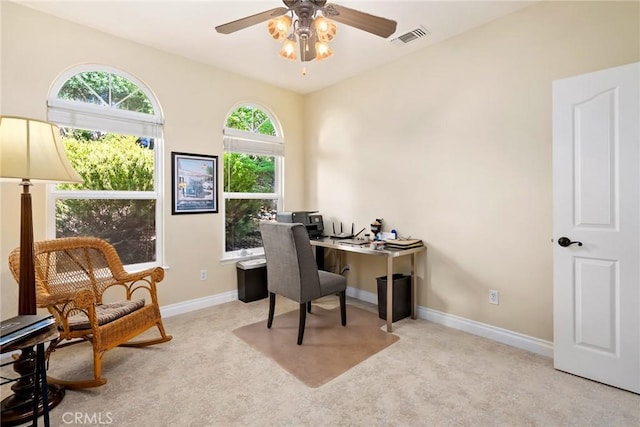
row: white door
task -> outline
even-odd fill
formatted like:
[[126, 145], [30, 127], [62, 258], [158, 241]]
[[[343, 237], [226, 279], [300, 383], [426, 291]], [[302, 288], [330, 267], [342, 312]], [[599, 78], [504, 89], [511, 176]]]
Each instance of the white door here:
[[554, 366], [558, 369], [640, 394], [640, 103], [640, 62], [601, 71], [555, 81], [553, 87], [554, 304]]

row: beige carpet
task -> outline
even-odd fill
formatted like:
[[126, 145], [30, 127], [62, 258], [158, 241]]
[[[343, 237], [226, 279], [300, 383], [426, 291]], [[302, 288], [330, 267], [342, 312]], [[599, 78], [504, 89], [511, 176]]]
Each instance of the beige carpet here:
[[[103, 374], [109, 381], [104, 386], [80, 391], [68, 390], [62, 403], [51, 412], [51, 427], [86, 426], [130, 427], [279, 427], [283, 426], [428, 427], [638, 427], [640, 423], [640, 396], [554, 370], [553, 360], [424, 320], [404, 319], [394, 323], [394, 333], [400, 340], [320, 387], [310, 388], [231, 332], [236, 328], [266, 319], [269, 304], [267, 299], [246, 304], [235, 301], [165, 319], [165, 328], [174, 338], [171, 342], [144, 348], [116, 348], [105, 353]], [[60, 349], [52, 355], [49, 368], [51, 375], [66, 378], [73, 376], [83, 378], [92, 374], [91, 351], [88, 343]], [[276, 306], [276, 315], [298, 309], [298, 304], [281, 299]], [[377, 306], [347, 297], [348, 304], [371, 311], [377, 317]], [[337, 306], [338, 298], [332, 296], [318, 303], [326, 310]]]
[[313, 306], [311, 314], [307, 314], [303, 345], [297, 345], [299, 310], [294, 310], [275, 317], [271, 329], [266, 328], [266, 320], [261, 321], [235, 329], [233, 333], [251, 346], [276, 362], [306, 385], [313, 388], [320, 386], [342, 374], [351, 368], [394, 343], [400, 338], [396, 335], [386, 333], [379, 328], [385, 323], [376, 314], [347, 304], [347, 327], [341, 326], [339, 307], [328, 310], [318, 306]]

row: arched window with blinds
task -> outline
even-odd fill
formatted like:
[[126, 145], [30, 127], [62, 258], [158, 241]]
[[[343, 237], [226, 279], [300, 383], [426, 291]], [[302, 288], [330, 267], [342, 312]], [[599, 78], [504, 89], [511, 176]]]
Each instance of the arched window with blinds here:
[[85, 181], [81, 184], [59, 184], [50, 186], [48, 229], [49, 237], [93, 236], [105, 239], [114, 246], [125, 264], [142, 266], [162, 263], [162, 203], [161, 192], [162, 118], [160, 106], [149, 88], [132, 76], [114, 68], [98, 65], [83, 65], [66, 71], [56, 80], [50, 92], [48, 102], [48, 120], [59, 125], [69, 161]]
[[262, 220], [275, 220], [276, 213], [282, 205], [282, 183], [284, 160], [284, 146], [282, 132], [277, 122], [267, 110], [257, 105], [244, 104], [234, 109], [228, 116], [223, 133], [224, 148], [223, 171], [223, 186], [225, 205], [225, 257], [231, 258], [252, 256], [262, 252], [262, 244], [258, 224]]

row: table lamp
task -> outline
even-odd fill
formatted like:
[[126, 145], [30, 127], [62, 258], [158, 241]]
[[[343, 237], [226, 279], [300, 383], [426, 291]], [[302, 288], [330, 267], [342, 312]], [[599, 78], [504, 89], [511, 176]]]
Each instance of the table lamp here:
[[[32, 180], [36, 182], [82, 182], [82, 178], [75, 172], [66, 156], [58, 127], [51, 123], [22, 117], [0, 116], [0, 178], [4, 181], [18, 180], [23, 188], [21, 196], [20, 253], [20, 269], [18, 303], [18, 315], [36, 315], [36, 297], [32, 207], [31, 196], [29, 189]], [[26, 379], [26, 384], [18, 382], [12, 388], [14, 395], [6, 399], [12, 399], [13, 413], [6, 416], [3, 411], [2, 425], [14, 425], [31, 417], [33, 413], [33, 406], [29, 401], [34, 395], [33, 385]], [[33, 347], [22, 350], [14, 367], [18, 374], [32, 370], [34, 353]], [[65, 390], [50, 387], [50, 393], [59, 393], [49, 401], [51, 408], [62, 400]]]

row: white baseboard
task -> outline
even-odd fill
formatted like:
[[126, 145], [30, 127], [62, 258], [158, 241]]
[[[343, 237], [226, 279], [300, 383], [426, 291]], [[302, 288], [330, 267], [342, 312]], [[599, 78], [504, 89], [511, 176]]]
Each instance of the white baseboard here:
[[[417, 314], [418, 318], [425, 319], [432, 322], [463, 331], [544, 356], [553, 358], [553, 343], [508, 330], [432, 309], [419, 306]], [[169, 305], [161, 307], [161, 315], [166, 318], [217, 305], [233, 301], [238, 299], [237, 290]], [[377, 294], [348, 286], [346, 292], [347, 296], [377, 305]], [[10, 354], [3, 354], [0, 360], [4, 360]]]
[[376, 293], [374, 293], [351, 287], [347, 287], [346, 291], [346, 295], [353, 298], [369, 303], [377, 305], [378, 297]]
[[451, 314], [428, 308], [418, 307], [418, 317], [449, 327], [487, 338], [518, 348], [532, 352], [547, 357], [553, 357], [553, 343], [548, 341], [539, 339], [505, 329], [475, 321]]
[[201, 298], [191, 300], [161, 307], [160, 309], [162, 317], [170, 317], [221, 304], [233, 301], [238, 299], [238, 292], [236, 290]]
[[[418, 306], [417, 317], [423, 319], [449, 327], [460, 330], [479, 336], [491, 339], [498, 342], [535, 353], [547, 357], [553, 357], [553, 344], [554, 343], [501, 328], [432, 309]], [[377, 294], [356, 288], [348, 287], [346, 292], [348, 296], [370, 303], [377, 304]]]

